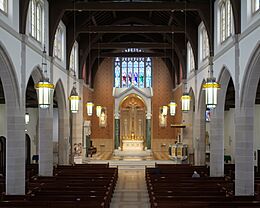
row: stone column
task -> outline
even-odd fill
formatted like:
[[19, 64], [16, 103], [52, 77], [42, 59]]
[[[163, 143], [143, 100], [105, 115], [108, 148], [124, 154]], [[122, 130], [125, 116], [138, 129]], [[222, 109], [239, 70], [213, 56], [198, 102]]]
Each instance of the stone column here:
[[114, 132], [115, 137], [115, 141], [114, 145], [115, 149], [119, 149], [118, 148], [120, 145], [120, 116], [118, 112], [116, 113], [115, 113], [114, 117], [116, 118], [114, 119], [115, 125], [115, 129], [114, 127], [115, 133]]
[[[7, 111], [7, 124], [6, 155], [6, 195], [25, 195], [25, 131], [24, 112], [17, 108], [13, 108], [9, 106], [10, 107], [6, 107]], [[16, 102], [15, 100], [12, 102]]]
[[39, 175], [42, 176], [52, 176], [53, 174], [53, 109], [52, 105], [47, 109], [43, 109], [39, 108]]
[[151, 113], [147, 113], [146, 116], [146, 145], [147, 149], [151, 149]]
[[23, 96], [17, 96], [20, 94], [15, 94], [14, 84], [10, 78], [12, 70], [8, 69], [9, 67], [5, 64], [10, 62], [2, 53], [2, 49], [0, 52], [0, 62], [1, 68], [0, 70], [4, 93], [5, 94], [6, 124], [7, 129], [6, 148], [6, 195], [25, 195], [25, 130], [25, 122], [24, 118], [25, 114], [25, 93], [26, 85], [25, 87], [26, 63], [26, 45], [25, 43], [26, 35], [22, 35], [21, 54], [21, 83], [19, 83], [21, 90], [20, 92]]
[[235, 133], [236, 139], [235, 144], [236, 142], [235, 149], [235, 194], [237, 196], [254, 196], [254, 157], [253, 153], [254, 137], [254, 108], [245, 107], [239, 110], [236, 110], [235, 117]]
[[70, 147], [69, 138], [69, 128], [70, 130], [69, 123], [69, 118], [67, 114], [67, 113], [62, 112], [66, 115], [61, 116], [63, 117], [61, 118], [59, 118], [59, 133], [58, 150], [58, 162], [60, 165], [64, 165], [69, 164]]
[[[236, 79], [235, 86], [235, 135], [235, 193], [236, 196], [254, 196], [254, 147], [253, 149], [254, 141], [254, 129], [255, 95], [251, 92], [254, 92], [253, 85], [251, 84], [246, 85], [245, 87], [250, 87], [244, 92], [249, 92], [251, 95], [247, 95], [247, 99], [245, 101], [241, 96], [241, 83], [237, 80], [240, 80], [240, 58], [239, 35], [235, 35], [235, 81]], [[256, 71], [258, 72], [254, 74], [250, 81], [255, 84], [259, 82], [258, 77], [259, 79], [259, 70]]]
[[205, 113], [203, 114], [201, 113], [206, 111], [204, 110], [206, 109], [200, 109], [199, 111], [197, 110], [195, 111], [194, 128], [194, 143], [193, 141], [194, 147], [194, 153], [195, 165], [205, 165], [205, 153], [206, 149], [205, 142], [205, 134], [206, 128], [205, 117]]
[[[213, 177], [223, 177], [224, 175], [224, 107], [220, 106], [215, 109], [211, 111], [210, 132], [210, 161], [210, 176]], [[220, 98], [224, 100], [225, 100], [225, 97]], [[222, 101], [221, 103], [220, 101], [218, 105], [221, 105]]]

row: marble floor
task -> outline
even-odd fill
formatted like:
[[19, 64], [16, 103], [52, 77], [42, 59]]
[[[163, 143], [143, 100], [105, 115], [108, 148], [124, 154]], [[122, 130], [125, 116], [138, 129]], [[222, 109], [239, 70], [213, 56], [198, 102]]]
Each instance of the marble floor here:
[[145, 181], [145, 172], [144, 168], [142, 169], [131, 169], [131, 167], [128, 168], [130, 169], [119, 169], [119, 176], [115, 191], [110, 206], [110, 208], [149, 208], [150, 206], [148, 194]]

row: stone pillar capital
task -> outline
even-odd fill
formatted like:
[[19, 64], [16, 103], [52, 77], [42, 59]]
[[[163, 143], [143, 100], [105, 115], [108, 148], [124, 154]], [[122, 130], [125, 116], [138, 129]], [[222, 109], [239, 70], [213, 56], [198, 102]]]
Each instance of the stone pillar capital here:
[[149, 111], [147, 114], [146, 112], [146, 119], [151, 119], [152, 115]]
[[115, 112], [114, 115], [115, 120], [116, 119], [120, 119], [120, 113], [119, 112]]

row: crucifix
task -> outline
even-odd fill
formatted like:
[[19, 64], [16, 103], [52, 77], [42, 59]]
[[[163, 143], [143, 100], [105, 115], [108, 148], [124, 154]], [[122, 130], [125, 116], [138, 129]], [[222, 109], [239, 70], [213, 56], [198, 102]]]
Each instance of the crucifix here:
[[131, 110], [130, 113], [130, 121], [131, 127], [130, 125], [131, 135], [131, 139], [135, 139], [135, 116], [137, 105], [138, 105], [134, 98], [133, 97], [129, 103], [129, 106]]

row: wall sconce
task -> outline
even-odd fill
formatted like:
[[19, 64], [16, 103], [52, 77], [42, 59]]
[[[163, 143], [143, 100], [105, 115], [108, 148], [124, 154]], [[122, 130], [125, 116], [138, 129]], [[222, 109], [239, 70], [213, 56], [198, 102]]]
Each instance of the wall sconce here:
[[107, 125], [107, 112], [105, 107], [101, 107], [99, 119], [99, 126], [102, 127], [106, 127]]
[[190, 109], [190, 104], [191, 98], [188, 93], [184, 93], [181, 98], [182, 106], [182, 111], [184, 112], [188, 112]]
[[162, 114], [165, 116], [167, 116], [168, 110], [168, 106], [163, 106], [162, 109]]
[[159, 126], [165, 128], [167, 125], [167, 113], [168, 107], [166, 106], [162, 106], [161, 108], [160, 106], [159, 115]]
[[169, 104], [170, 111], [170, 115], [173, 116], [175, 116], [176, 112], [176, 110], [177, 104], [173, 101], [172, 100]]
[[100, 117], [102, 108], [102, 106], [98, 105], [96, 107], [96, 113], [97, 117]]
[[93, 112], [93, 108], [94, 104], [91, 102], [87, 102], [86, 107], [87, 105], [87, 114], [88, 116], [92, 116]]

